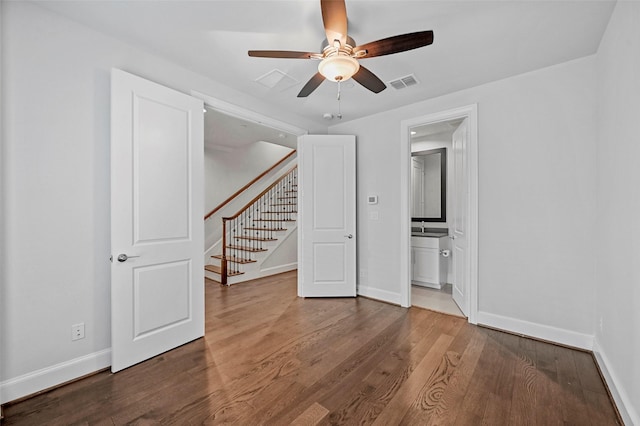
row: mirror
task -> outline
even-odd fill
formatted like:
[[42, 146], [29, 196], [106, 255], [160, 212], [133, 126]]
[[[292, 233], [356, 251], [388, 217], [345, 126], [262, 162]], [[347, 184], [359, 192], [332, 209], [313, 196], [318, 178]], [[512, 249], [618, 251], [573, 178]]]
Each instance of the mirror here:
[[446, 157], [446, 148], [440, 148], [414, 152], [412, 153], [411, 170], [411, 211], [412, 221], [446, 222], [446, 166], [447, 162]]

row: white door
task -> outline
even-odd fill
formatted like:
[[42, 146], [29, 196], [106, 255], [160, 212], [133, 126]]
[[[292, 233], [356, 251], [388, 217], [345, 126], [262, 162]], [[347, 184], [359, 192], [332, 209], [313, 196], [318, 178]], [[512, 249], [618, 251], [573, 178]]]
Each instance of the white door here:
[[199, 100], [119, 70], [113, 69], [111, 85], [111, 245], [112, 253], [111, 282], [112, 370], [115, 372], [200, 337], [204, 335], [203, 194], [203, 103]]
[[469, 316], [469, 279], [467, 275], [468, 267], [468, 229], [469, 219], [468, 214], [469, 192], [467, 176], [467, 169], [468, 119], [465, 119], [453, 133], [452, 148], [454, 158], [453, 162], [454, 194], [452, 206], [453, 216], [450, 232], [453, 268], [453, 298], [465, 316]]
[[411, 183], [412, 181], [411, 206], [411, 217], [424, 217], [424, 195], [425, 191], [424, 189], [425, 173], [423, 159], [418, 157], [412, 157], [412, 170]]
[[299, 236], [298, 295], [302, 297], [356, 297], [356, 239], [355, 136], [347, 135], [304, 135], [298, 141], [299, 170], [298, 187], [299, 207]]

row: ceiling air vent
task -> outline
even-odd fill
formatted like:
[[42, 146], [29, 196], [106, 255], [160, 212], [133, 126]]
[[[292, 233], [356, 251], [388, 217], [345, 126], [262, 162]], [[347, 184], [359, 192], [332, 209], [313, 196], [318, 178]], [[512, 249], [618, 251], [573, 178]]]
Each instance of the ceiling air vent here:
[[403, 89], [410, 86], [417, 85], [418, 81], [417, 80], [413, 74], [406, 76], [390, 81], [389, 84], [390, 85], [394, 88], [398, 90]]
[[274, 89], [278, 91], [283, 91], [289, 88], [298, 84], [298, 81], [289, 75], [277, 69], [275, 69], [259, 77], [255, 81], [270, 89]]

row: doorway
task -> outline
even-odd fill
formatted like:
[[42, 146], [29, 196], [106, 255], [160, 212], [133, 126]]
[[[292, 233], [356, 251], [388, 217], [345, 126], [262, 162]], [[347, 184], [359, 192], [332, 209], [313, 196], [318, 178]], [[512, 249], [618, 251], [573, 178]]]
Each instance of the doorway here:
[[[203, 248], [206, 276], [217, 282], [222, 282], [221, 268], [223, 247], [234, 246], [232, 254], [227, 250], [227, 257], [231, 256], [232, 262], [226, 263], [234, 268], [226, 283], [230, 285], [257, 278], [297, 269], [297, 226], [266, 226], [266, 221], [256, 224], [247, 224], [254, 228], [243, 235], [247, 242], [222, 244], [222, 217], [236, 217], [265, 188], [273, 186], [296, 162], [296, 156], [291, 156], [297, 145], [297, 138], [307, 131], [194, 91], [192, 95], [204, 101], [206, 111], [204, 136], [205, 156], [205, 243]], [[282, 212], [296, 209], [289, 206], [280, 206], [273, 209]], [[272, 219], [278, 214], [274, 213], [259, 219]], [[227, 228], [227, 242], [232, 231]], [[291, 205], [291, 199], [282, 202]], [[252, 213], [242, 213], [247, 218]]]
[[454, 174], [453, 137], [464, 121], [463, 117], [449, 120], [410, 127], [411, 163], [410, 197], [411, 205], [411, 250], [412, 260], [411, 305], [457, 316], [465, 316], [453, 299], [453, 280], [454, 272], [448, 232], [453, 219], [452, 208], [455, 193]]
[[403, 284], [401, 288], [401, 305], [407, 307], [411, 306], [412, 257], [411, 244], [412, 217], [411, 212], [411, 132], [423, 128], [450, 123], [466, 122], [465, 140], [452, 149], [453, 164], [457, 162], [457, 176], [454, 167], [453, 184], [463, 190], [459, 191], [453, 189], [448, 202], [449, 220], [437, 227], [446, 229], [448, 237], [460, 238], [461, 246], [456, 243], [450, 247], [452, 256], [457, 256], [458, 265], [454, 273], [453, 284], [458, 284], [458, 304], [471, 323], [476, 324], [478, 284], [478, 237], [477, 215], [478, 205], [478, 165], [477, 104], [467, 106], [401, 121], [401, 148], [406, 154], [401, 157], [401, 213], [404, 218], [406, 231], [401, 234], [401, 249], [402, 265], [401, 276]]

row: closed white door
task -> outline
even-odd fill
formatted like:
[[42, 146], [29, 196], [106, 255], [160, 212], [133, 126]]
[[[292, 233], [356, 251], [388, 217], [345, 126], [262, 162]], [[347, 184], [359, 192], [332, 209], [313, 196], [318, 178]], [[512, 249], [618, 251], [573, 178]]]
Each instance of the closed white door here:
[[298, 295], [302, 297], [356, 297], [356, 214], [355, 135], [306, 135], [300, 137], [298, 143], [299, 169], [299, 187], [298, 191], [299, 203], [299, 238]]
[[203, 194], [203, 102], [192, 97], [116, 69], [112, 71], [111, 146], [111, 244], [112, 254], [111, 287], [112, 363], [111, 370], [115, 372], [188, 342], [204, 335]]
[[469, 315], [470, 306], [469, 297], [469, 279], [467, 275], [468, 267], [468, 235], [469, 219], [468, 215], [469, 193], [467, 174], [468, 152], [467, 148], [468, 138], [468, 119], [465, 119], [455, 131], [452, 139], [454, 194], [452, 206], [453, 216], [450, 232], [453, 268], [454, 276], [452, 286], [453, 298], [465, 316]]

